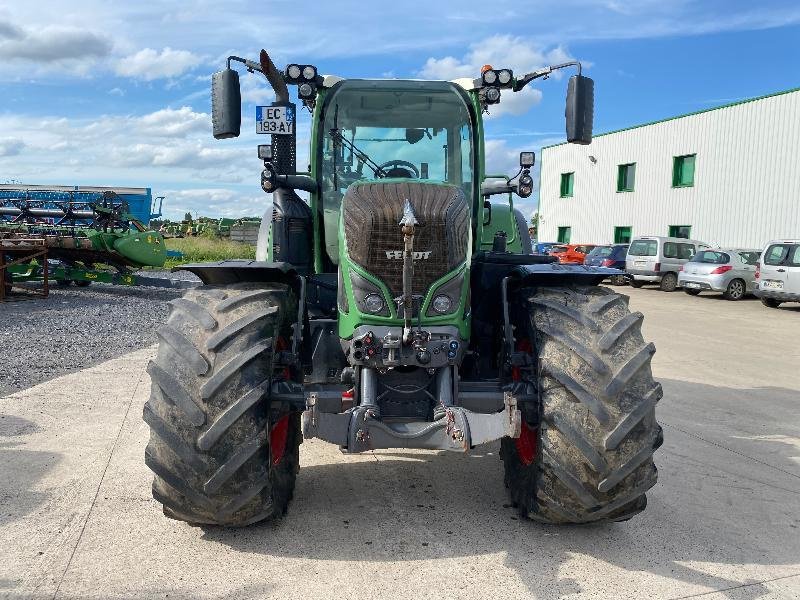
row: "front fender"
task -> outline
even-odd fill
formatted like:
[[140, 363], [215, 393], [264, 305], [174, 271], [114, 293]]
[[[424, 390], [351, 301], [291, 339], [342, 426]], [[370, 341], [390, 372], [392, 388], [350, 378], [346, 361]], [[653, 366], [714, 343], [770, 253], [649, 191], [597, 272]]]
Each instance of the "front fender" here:
[[184, 270], [197, 275], [205, 285], [224, 285], [245, 282], [275, 282], [291, 284], [297, 279], [297, 273], [294, 266], [284, 262], [273, 262], [250, 260], [227, 260], [216, 262], [187, 264], [174, 267], [173, 272]]
[[553, 263], [547, 264], [537, 264], [521, 265], [512, 270], [512, 275], [517, 278], [521, 286], [539, 286], [586, 285], [598, 285], [606, 278], [616, 275], [624, 275], [623, 271], [614, 268], [579, 265], [572, 265]]

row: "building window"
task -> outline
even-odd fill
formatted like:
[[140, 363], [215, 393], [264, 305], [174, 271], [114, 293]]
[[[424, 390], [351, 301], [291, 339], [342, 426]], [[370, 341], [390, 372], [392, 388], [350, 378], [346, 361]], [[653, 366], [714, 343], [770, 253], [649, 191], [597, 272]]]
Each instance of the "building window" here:
[[569, 244], [571, 237], [571, 227], [567, 226], [562, 226], [558, 228], [557, 242], [561, 244]]
[[618, 166], [617, 188], [617, 192], [630, 192], [634, 190], [636, 163], [630, 163], [628, 164], [622, 164]]
[[673, 168], [673, 187], [692, 187], [694, 184], [694, 180], [696, 156], [694, 153], [690, 155], [678, 156], [674, 157]]
[[689, 239], [691, 232], [691, 225], [670, 225], [668, 234], [670, 238], [671, 237]]
[[628, 226], [616, 226], [614, 229], [614, 243], [626, 244], [631, 242], [632, 234], [632, 227]]
[[574, 184], [574, 171], [569, 173], [562, 173], [560, 183], [560, 197], [564, 198], [573, 196]]

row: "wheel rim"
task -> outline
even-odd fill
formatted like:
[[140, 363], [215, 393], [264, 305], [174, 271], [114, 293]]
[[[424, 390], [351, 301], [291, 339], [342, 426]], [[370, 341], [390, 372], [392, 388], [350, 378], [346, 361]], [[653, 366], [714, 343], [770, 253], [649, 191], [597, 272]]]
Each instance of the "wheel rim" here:
[[270, 431], [270, 444], [271, 458], [273, 466], [277, 466], [282, 461], [285, 454], [288, 436], [289, 416], [288, 414], [280, 418], [275, 424]]
[[730, 293], [731, 297], [739, 299], [743, 294], [743, 287], [740, 281], [733, 281], [731, 284], [731, 288]]
[[516, 450], [520, 460], [525, 466], [529, 466], [535, 461], [538, 447], [538, 430], [530, 427], [524, 422], [522, 422], [520, 436], [515, 439]]

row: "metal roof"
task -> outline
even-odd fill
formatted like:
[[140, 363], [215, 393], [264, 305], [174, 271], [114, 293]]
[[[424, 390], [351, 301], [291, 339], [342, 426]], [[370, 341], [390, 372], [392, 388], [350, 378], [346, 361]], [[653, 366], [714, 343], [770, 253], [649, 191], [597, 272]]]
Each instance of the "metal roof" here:
[[[800, 86], [790, 89], [759, 96], [745, 99], [713, 107], [648, 122], [594, 135], [593, 138], [600, 137], [649, 126], [661, 123], [684, 118], [753, 102], [800, 91]], [[542, 147], [542, 150], [567, 144], [566, 141]]]

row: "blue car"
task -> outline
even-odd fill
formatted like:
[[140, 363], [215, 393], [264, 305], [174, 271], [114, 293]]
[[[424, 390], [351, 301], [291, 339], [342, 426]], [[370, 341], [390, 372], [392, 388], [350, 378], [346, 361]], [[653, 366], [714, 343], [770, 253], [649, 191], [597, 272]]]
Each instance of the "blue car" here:
[[[629, 244], [598, 245], [587, 255], [584, 261], [584, 265], [615, 268], [624, 271], [627, 252]], [[626, 281], [623, 275], [619, 275], [610, 277], [611, 285], [625, 285]]]
[[533, 253], [536, 254], [547, 255], [553, 246], [559, 245], [554, 242], [538, 242], [533, 244]]

